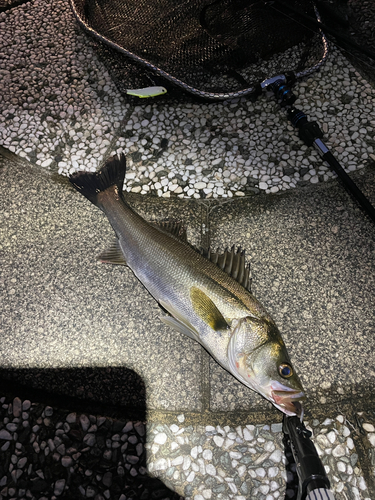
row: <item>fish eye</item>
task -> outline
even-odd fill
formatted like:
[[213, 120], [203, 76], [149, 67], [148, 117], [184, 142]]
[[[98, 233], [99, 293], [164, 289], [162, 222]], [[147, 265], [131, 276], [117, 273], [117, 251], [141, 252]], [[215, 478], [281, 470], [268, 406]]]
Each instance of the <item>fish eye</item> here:
[[292, 367], [288, 364], [286, 363], [282, 363], [279, 367], [278, 371], [279, 371], [280, 376], [284, 378], [289, 378], [293, 375], [293, 371]]

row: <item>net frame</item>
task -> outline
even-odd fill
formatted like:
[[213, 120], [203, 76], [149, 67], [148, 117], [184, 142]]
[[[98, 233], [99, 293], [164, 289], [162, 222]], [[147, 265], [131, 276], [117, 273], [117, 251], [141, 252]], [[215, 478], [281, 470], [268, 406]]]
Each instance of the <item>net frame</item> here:
[[[318, 29], [322, 51], [321, 57], [310, 66], [301, 70], [296, 72], [285, 70], [280, 72], [278, 71], [264, 79], [235, 91], [208, 91], [188, 83], [166, 71], [157, 65], [135, 53], [127, 49], [100, 33], [90, 25], [90, 23], [85, 14], [85, 0], [70, 0], [73, 13], [80, 27], [96, 41], [119, 54], [121, 54], [144, 70], [151, 73], [182, 90], [196, 97], [202, 98], [206, 100], [217, 101], [229, 100], [242, 97], [259, 95], [264, 87], [261, 83], [273, 79], [277, 76], [286, 74], [293, 75], [291, 79], [300, 79], [310, 75], [320, 69], [324, 64], [328, 56], [329, 50], [327, 39], [322, 30]], [[316, 20], [320, 23], [320, 17], [315, 4], [312, 4], [315, 12]]]

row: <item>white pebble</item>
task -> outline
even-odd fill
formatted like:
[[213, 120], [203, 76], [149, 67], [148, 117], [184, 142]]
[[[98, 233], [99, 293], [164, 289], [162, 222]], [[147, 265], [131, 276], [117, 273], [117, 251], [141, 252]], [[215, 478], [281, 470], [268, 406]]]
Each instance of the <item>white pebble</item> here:
[[172, 460], [171, 464], [173, 465], [171, 466], [181, 465], [183, 462], [183, 456], [180, 456], [176, 457], [176, 458]]
[[244, 439], [247, 441], [252, 441], [254, 438], [254, 434], [251, 432], [246, 428], [244, 428], [243, 433]]
[[337, 435], [336, 434], [334, 431], [332, 431], [327, 434], [327, 438], [332, 445], [336, 440]]
[[365, 481], [363, 477], [364, 476], [360, 476], [358, 480], [358, 485], [359, 487], [362, 491], [367, 489], [367, 486]]
[[193, 471], [192, 470], [186, 479], [187, 482], [192, 482], [194, 480], [195, 476], [195, 472]]
[[346, 464], [340, 461], [337, 462], [337, 467], [338, 471], [343, 472], [347, 471], [346, 470]]
[[348, 437], [346, 443], [349, 450], [355, 449], [354, 448], [354, 442], [352, 438], [350, 437]]
[[222, 436], [217, 435], [216, 434], [213, 438], [214, 441], [217, 446], [220, 447], [222, 446], [224, 442], [224, 438], [220, 437]]
[[345, 456], [346, 453], [345, 448], [343, 445], [337, 445], [332, 451], [332, 455], [336, 458], [342, 457]]
[[270, 489], [269, 485], [265, 484], [262, 484], [259, 488], [260, 492], [264, 495], [268, 495], [267, 494], [269, 491], [269, 487]]
[[155, 436], [154, 441], [155, 443], [161, 445], [165, 444], [165, 443], [167, 440], [167, 435], [164, 433], [159, 433]]
[[255, 471], [256, 475], [260, 477], [265, 477], [266, 473], [265, 469], [263, 468], [257, 468]]
[[190, 456], [186, 455], [183, 458], [183, 464], [182, 469], [185, 470], [189, 469], [189, 468], [191, 464], [191, 460]]
[[162, 458], [160, 458], [154, 462], [154, 469], [157, 470], [165, 470], [168, 468], [168, 464], [166, 459]]
[[278, 463], [281, 461], [282, 457], [282, 452], [279, 450], [275, 450], [269, 457], [273, 462]]
[[373, 425], [369, 423], [365, 423], [363, 424], [362, 425], [363, 429], [368, 432], [372, 433], [375, 432], [375, 429]]
[[276, 477], [279, 471], [278, 467], [270, 467], [268, 470], [268, 477], [273, 478], [271, 477]]
[[207, 464], [206, 467], [206, 473], [212, 476], [215, 476], [216, 474], [216, 468], [211, 464]]

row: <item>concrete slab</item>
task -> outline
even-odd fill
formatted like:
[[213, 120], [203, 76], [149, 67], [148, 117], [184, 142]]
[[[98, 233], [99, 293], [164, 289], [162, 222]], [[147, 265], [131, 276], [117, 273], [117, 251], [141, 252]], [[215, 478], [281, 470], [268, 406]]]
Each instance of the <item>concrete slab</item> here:
[[[0, 177], [2, 225], [0, 229], [2, 270], [1, 283], [1, 313], [0, 376], [16, 383], [2, 389], [14, 397], [1, 397], [0, 465], [20, 450], [18, 471], [32, 455], [33, 465], [49, 477], [45, 482], [32, 472], [12, 490], [12, 474], [1, 468], [3, 492], [40, 488], [44, 491], [89, 496], [94, 492], [121, 497], [122, 492], [136, 492], [134, 498], [144, 498], [152, 492], [163, 492], [164, 498], [198, 500], [212, 494], [219, 499], [245, 499], [248, 495], [264, 499], [269, 495], [276, 499], [292, 486], [286, 479], [279, 412], [256, 394], [243, 386], [216, 364], [198, 345], [163, 327], [159, 320], [160, 309], [128, 269], [95, 264], [94, 257], [114, 236], [104, 216], [60, 178], [55, 179], [24, 162], [0, 158]], [[230, 203], [158, 199], [129, 196], [130, 203], [143, 215], [155, 220], [174, 219], [186, 221], [191, 242], [223, 247], [237, 243], [247, 249], [253, 272], [253, 291], [275, 317], [309, 395], [305, 421], [310, 429], [336, 498], [370, 499], [373, 491], [374, 424], [372, 388], [374, 381], [373, 301], [374, 279], [374, 228], [337, 182], [275, 196], [259, 196]], [[368, 170], [355, 179], [373, 202], [375, 171]], [[111, 412], [105, 405], [117, 406], [123, 420], [101, 417]], [[31, 439], [30, 424], [35, 432], [35, 443], [30, 450], [24, 443]], [[82, 477], [82, 466], [96, 475]], [[20, 382], [31, 388], [20, 391], [16, 384]], [[67, 475], [67, 463], [71, 467], [72, 481]], [[39, 404], [40, 397], [49, 404]]]
[[[195, 343], [168, 329], [160, 321], [161, 309], [128, 269], [95, 263], [95, 256], [112, 240], [112, 230], [103, 214], [75, 193], [65, 181], [54, 182], [44, 173], [37, 176], [27, 165], [6, 163], [2, 160], [1, 180], [4, 194], [2, 201], [5, 224], [2, 228], [4, 263], [2, 285], [3, 309], [2, 334], [6, 340], [1, 345], [2, 367], [10, 378], [26, 381], [32, 385], [112, 404], [134, 405], [134, 391], [126, 390], [135, 385], [134, 373], [139, 374], [145, 382], [148, 408], [158, 410], [232, 412], [239, 411], [279, 413], [259, 395], [249, 390], [226, 372]], [[190, 241], [197, 245], [207, 243], [207, 230], [213, 247], [239, 244], [247, 250], [253, 273], [253, 292], [269, 310], [277, 322], [309, 396], [307, 410], [353, 398], [362, 400], [371, 395], [374, 377], [374, 298], [374, 228], [339, 184], [334, 181], [329, 185], [304, 189], [277, 196], [261, 196], [224, 203], [168, 200], [130, 196], [131, 202], [140, 213], [151, 220], [179, 219], [186, 224]], [[369, 197], [373, 196], [374, 172], [369, 170], [356, 180]]]
[[[134, 386], [135, 381], [129, 370], [134, 370], [145, 382], [149, 408], [198, 411], [201, 406], [200, 384], [201, 350], [199, 345], [167, 328], [160, 320], [161, 309], [128, 268], [103, 265], [96, 262], [96, 255], [113, 240], [113, 232], [103, 214], [76, 192], [65, 182], [58, 184], [45, 174], [39, 175], [25, 164], [1, 160], [0, 180], [2, 196], [0, 201], [3, 222], [0, 229], [2, 262], [1, 293], [1, 337], [0, 354], [2, 371], [10, 369], [23, 369], [31, 384], [54, 391], [80, 396], [91, 394], [93, 399], [114, 404], [134, 404], [134, 399], [129, 401], [128, 381]], [[135, 201], [136, 208], [151, 219], [182, 219], [188, 223], [190, 240], [198, 244], [201, 221], [194, 202], [173, 203], [156, 199], [152, 200]], [[83, 380], [77, 381], [75, 369], [80, 369], [88, 380], [86, 368], [97, 369], [107, 374], [104, 378], [94, 376], [86, 388]], [[117, 378], [117, 391], [109, 395], [106, 383], [107, 378]]]
[[[327, 408], [350, 398], [355, 406], [372, 401], [375, 376], [374, 310], [375, 270], [375, 227], [363, 214], [336, 180], [323, 187], [306, 188], [278, 196], [264, 196], [213, 206], [210, 216], [211, 245], [215, 248], [237, 244], [245, 248], [252, 267], [254, 294], [270, 312], [279, 327], [308, 395], [307, 410]], [[259, 404], [259, 400], [211, 362], [211, 371], [214, 382], [211, 387], [211, 409], [216, 410], [241, 409], [254, 410]], [[375, 199], [375, 171], [371, 170], [354, 178], [373, 203]]]

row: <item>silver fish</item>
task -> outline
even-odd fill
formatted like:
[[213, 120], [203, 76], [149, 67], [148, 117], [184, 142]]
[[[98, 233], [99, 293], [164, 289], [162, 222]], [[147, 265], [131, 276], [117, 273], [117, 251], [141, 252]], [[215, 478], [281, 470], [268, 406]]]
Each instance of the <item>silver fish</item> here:
[[248, 272], [245, 268], [243, 253], [231, 251], [222, 255], [212, 254], [207, 258], [190, 246], [179, 233], [179, 226], [157, 226], [146, 221], [125, 203], [122, 191], [126, 168], [125, 155], [111, 157], [98, 173], [77, 172], [69, 178], [75, 188], [105, 213], [116, 234], [116, 243], [101, 256], [101, 260], [117, 264], [126, 264], [159, 303], [171, 315], [161, 319], [168, 325], [200, 343], [214, 358], [223, 367], [249, 388], [259, 393], [287, 415], [301, 415], [302, 409], [300, 402], [305, 396], [301, 383], [293, 368], [284, 343], [272, 318], [246, 287], [248, 283]]

